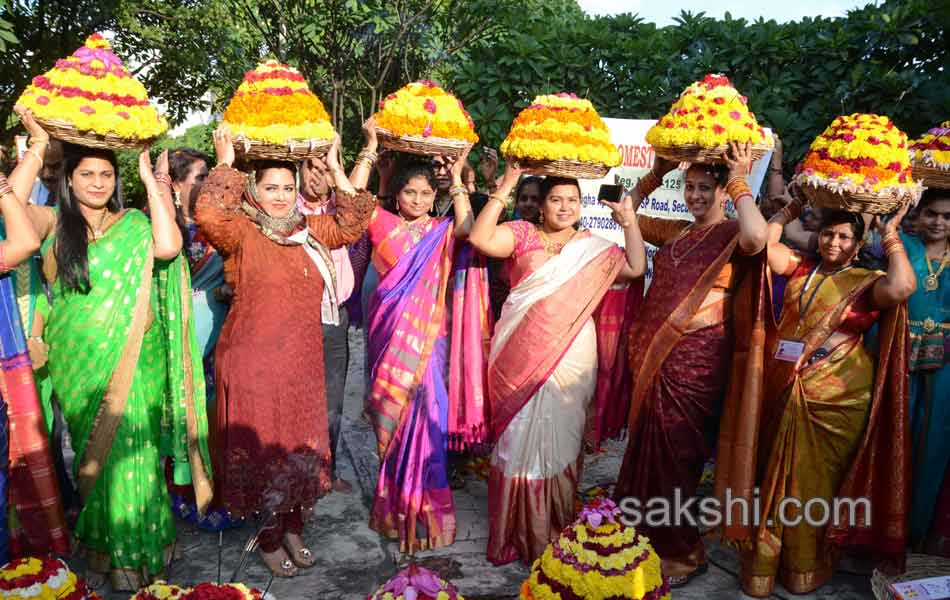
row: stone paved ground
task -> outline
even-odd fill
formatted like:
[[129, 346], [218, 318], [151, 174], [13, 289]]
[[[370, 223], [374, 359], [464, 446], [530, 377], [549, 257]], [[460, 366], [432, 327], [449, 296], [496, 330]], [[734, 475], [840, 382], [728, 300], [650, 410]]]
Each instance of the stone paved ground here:
[[[369, 425], [359, 419], [362, 394], [362, 336], [351, 329], [352, 356], [340, 463], [344, 477], [355, 484], [353, 494], [333, 494], [318, 503], [315, 516], [305, 531], [305, 538], [317, 556], [317, 567], [289, 580], [273, 580], [270, 590], [278, 600], [361, 599], [396, 572], [397, 544], [381, 538], [367, 526], [369, 507], [375, 487], [378, 462], [375, 456], [375, 439]], [[443, 577], [452, 580], [469, 600], [501, 600], [517, 597], [518, 588], [529, 572], [521, 563], [494, 568], [484, 559], [487, 540], [487, 484], [473, 475], [468, 475], [466, 488], [454, 493], [459, 528], [456, 541], [452, 546], [419, 555], [420, 562], [439, 571]], [[168, 580], [183, 585], [218, 580], [219, 563], [225, 582], [239, 566], [242, 548], [252, 533], [251, 527], [224, 532], [220, 564], [218, 558], [219, 535], [199, 532], [181, 523], [179, 541], [185, 556], [170, 565]], [[735, 553], [710, 540], [709, 544], [710, 572], [672, 595], [677, 600], [730, 600], [742, 597], [737, 581], [738, 561]], [[856, 600], [873, 598], [866, 569], [863, 574], [841, 572], [817, 593], [798, 597], [779, 589], [773, 598]], [[615, 479], [624, 445], [617, 443], [609, 445], [606, 453], [587, 458], [582, 483], [583, 489]], [[268, 584], [269, 574], [256, 554], [251, 554], [236, 580], [262, 589]], [[106, 594], [106, 600], [125, 600], [129, 594]], [[76, 560], [73, 567], [82, 569], [81, 561]]]

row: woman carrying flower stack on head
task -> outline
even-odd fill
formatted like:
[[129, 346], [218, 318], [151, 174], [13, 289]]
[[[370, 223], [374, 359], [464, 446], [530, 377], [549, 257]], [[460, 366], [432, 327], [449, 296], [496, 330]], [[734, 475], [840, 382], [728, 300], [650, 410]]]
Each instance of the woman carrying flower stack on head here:
[[234, 299], [216, 348], [217, 405], [214, 432], [218, 501], [238, 517], [260, 512], [265, 520], [258, 541], [264, 561], [276, 576], [289, 577], [315, 564], [314, 554], [301, 540], [305, 515], [330, 488], [330, 454], [323, 364], [322, 319], [336, 319], [340, 308], [332, 292], [335, 272], [329, 250], [356, 241], [365, 229], [376, 201], [370, 193], [353, 189], [338, 162], [339, 137], [335, 138], [327, 159], [338, 190], [336, 215], [302, 215], [297, 208], [296, 166], [292, 162], [256, 161], [249, 175], [233, 169], [234, 145], [229, 129], [221, 127], [214, 134], [218, 165], [210, 172], [197, 200], [195, 219], [202, 233], [224, 259], [226, 283], [234, 290]]
[[[117, 186], [119, 175], [113, 151], [66, 144], [58, 210], [30, 205], [28, 209], [36, 231], [44, 243], [44, 272], [52, 293], [52, 303], [41, 338], [48, 345], [49, 372], [54, 392], [61, 404], [76, 456], [76, 476], [83, 505], [74, 533], [87, 552], [92, 587], [97, 587], [108, 572], [115, 590], [134, 590], [163, 571], [176, 536], [161, 465], [163, 455], [173, 455], [176, 483], [193, 483], [201, 510], [207, 506], [212, 491], [204, 399], [204, 382], [190, 312], [189, 282], [169, 189], [159, 182], [168, 176], [154, 175], [147, 152], [140, 154], [140, 175], [148, 194], [151, 221], [139, 210], [123, 209]], [[20, 113], [32, 136], [46, 135], [27, 112]], [[34, 181], [22, 181], [17, 184], [28, 191]]]
[[523, 220], [497, 224], [523, 171], [510, 160], [501, 184], [476, 222], [469, 241], [488, 257], [507, 259], [512, 288], [503, 308], [491, 342], [488, 377], [492, 434], [497, 443], [492, 454], [489, 482], [490, 533], [487, 558], [496, 565], [521, 559], [530, 565], [575, 517], [575, 498], [583, 458], [582, 449], [588, 410], [597, 382], [597, 335], [592, 315], [614, 281], [641, 278], [647, 265], [645, 251], [632, 203], [609, 204], [624, 227], [626, 254], [616, 244], [575, 228], [581, 214], [581, 193], [576, 179], [549, 177], [541, 182], [540, 226]]
[[[741, 384], [747, 376], [742, 367], [754, 353], [750, 347], [753, 327], [762, 326], [764, 270], [754, 257], [766, 246], [766, 224], [744, 179], [753, 162], [750, 146], [732, 143], [724, 164], [692, 164], [685, 173], [684, 200], [695, 221], [637, 217], [644, 240], [660, 248], [654, 260], [654, 276], [630, 335], [629, 347], [633, 384], [629, 423], [629, 441], [614, 493], [618, 503], [628, 497], [638, 500], [643, 507], [650, 498], [665, 498], [672, 504], [677, 493], [685, 500], [694, 497], [704, 464], [712, 452], [722, 404], [730, 382]], [[707, 570], [704, 545], [696, 527], [685, 524], [643, 528], [662, 560], [664, 574], [674, 587]], [[639, 206], [677, 164], [658, 156], [651, 171], [639, 181], [632, 194], [633, 206]], [[727, 219], [725, 212], [726, 197], [734, 199], [738, 219]]]
[[[896, 229], [909, 204], [886, 222], [879, 216], [872, 221], [881, 234], [887, 258], [887, 273], [864, 268], [856, 262], [865, 232], [865, 219], [858, 213], [825, 210], [818, 235], [818, 259], [813, 259], [778, 242], [783, 226], [795, 218], [802, 207], [797, 201], [771, 219], [768, 264], [774, 274], [788, 276], [781, 322], [768, 332], [765, 360], [765, 383], [762, 395], [756, 484], [761, 491], [761, 524], [752, 524], [751, 543], [743, 548], [741, 582], [744, 593], [757, 597], [769, 597], [777, 579], [792, 593], [809, 593], [824, 584], [834, 573], [842, 544], [869, 544], [884, 552], [903, 556], [907, 513], [906, 436], [906, 302], [916, 288], [916, 276]], [[805, 505], [820, 501], [832, 512], [834, 497], [867, 498], [873, 508], [872, 528], [855, 527], [845, 513], [839, 526], [817, 527], [807, 523], [789, 524], [805, 514], [801, 508], [779, 506], [790, 496]], [[880, 326], [877, 358], [864, 347], [864, 334], [877, 322]], [[813, 518], [822, 513], [815, 508]]]
[[[471, 252], [457, 251], [457, 240], [467, 239], [473, 223], [469, 195], [460, 178], [471, 144], [456, 159], [444, 157], [451, 165], [454, 217], [430, 217], [438, 187], [431, 167], [410, 167], [397, 174], [391, 188], [397, 207], [396, 215], [377, 206], [367, 230], [373, 247], [372, 261], [380, 280], [368, 304], [368, 359], [371, 372], [367, 412], [375, 428], [381, 467], [369, 525], [377, 531], [399, 541], [404, 554], [449, 545], [454, 541], [456, 522], [448, 475], [447, 453], [451, 437], [461, 445], [483, 440], [483, 409], [469, 392], [482, 389], [482, 344], [488, 334], [487, 281], [474, 279], [475, 287], [466, 287], [463, 301], [452, 287], [463, 271], [470, 271]], [[368, 141], [350, 177], [355, 185], [365, 185], [373, 165], [377, 143], [374, 126], [363, 127]], [[449, 348], [449, 328], [464, 317], [474, 335], [455, 336]], [[447, 377], [450, 368], [459, 375], [452, 381], [465, 382], [466, 390], [450, 389]], [[466, 358], [449, 362], [450, 352], [463, 352]], [[459, 427], [470, 418], [472, 427]], [[448, 320], [450, 298], [453, 321]]]

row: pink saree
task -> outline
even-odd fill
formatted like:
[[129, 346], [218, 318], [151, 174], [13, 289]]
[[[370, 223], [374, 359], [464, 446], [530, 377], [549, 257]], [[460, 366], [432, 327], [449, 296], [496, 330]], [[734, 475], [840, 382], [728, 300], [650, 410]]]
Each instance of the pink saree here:
[[512, 260], [512, 291], [505, 303], [492, 340], [488, 371], [491, 427], [496, 444], [492, 454], [489, 487], [490, 530], [487, 557], [494, 565], [521, 559], [530, 564], [575, 516], [574, 498], [582, 462], [582, 447], [588, 409], [597, 383], [597, 334], [592, 316], [622, 267], [624, 254], [615, 244], [586, 233], [566, 245], [559, 255], [551, 256], [543, 249], [534, 226], [524, 221], [509, 223], [518, 241]]

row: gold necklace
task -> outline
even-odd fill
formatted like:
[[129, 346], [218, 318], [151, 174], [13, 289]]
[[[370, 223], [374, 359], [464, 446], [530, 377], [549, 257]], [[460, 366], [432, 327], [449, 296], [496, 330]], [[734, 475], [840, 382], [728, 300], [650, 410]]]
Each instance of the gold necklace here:
[[[670, 255], [675, 267], [698, 247], [699, 247], [714, 228], [714, 227], [723, 221], [721, 221], [697, 227], [695, 227], [695, 222], [687, 226], [683, 230], [673, 241], [670, 248]], [[699, 239], [685, 251], [683, 255], [677, 257], [676, 252], [677, 243], [694, 231], [704, 231]]]
[[939, 289], [939, 277], [950, 261], [950, 242], [947, 242], [945, 250], [939, 266], [936, 272], [934, 272], [930, 257], [925, 253], [925, 259], [929, 273], [925, 280], [925, 292], [933, 292]]
[[106, 220], [110, 215], [109, 209], [105, 209], [102, 214], [99, 220], [98, 226], [96, 228], [92, 228], [93, 237], [93, 241], [96, 241], [101, 238], [104, 234], [103, 228]]
[[548, 253], [554, 255], [559, 254], [568, 243], [575, 237], [578, 232], [575, 230], [570, 237], [564, 242], [558, 242], [551, 239], [543, 229], [539, 227], [538, 231], [540, 235], [542, 243]]
[[419, 218], [414, 221], [408, 221], [404, 216], [400, 215], [403, 220], [405, 225], [413, 239], [417, 244], [424, 236], [426, 227], [431, 219], [427, 214], [424, 218]]

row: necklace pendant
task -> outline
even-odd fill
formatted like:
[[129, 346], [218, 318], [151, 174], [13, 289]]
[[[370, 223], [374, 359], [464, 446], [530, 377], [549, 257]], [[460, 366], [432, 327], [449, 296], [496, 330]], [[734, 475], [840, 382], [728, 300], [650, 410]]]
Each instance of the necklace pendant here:
[[932, 292], [938, 290], [939, 286], [939, 282], [936, 276], [932, 274], [925, 278], [925, 292]]

